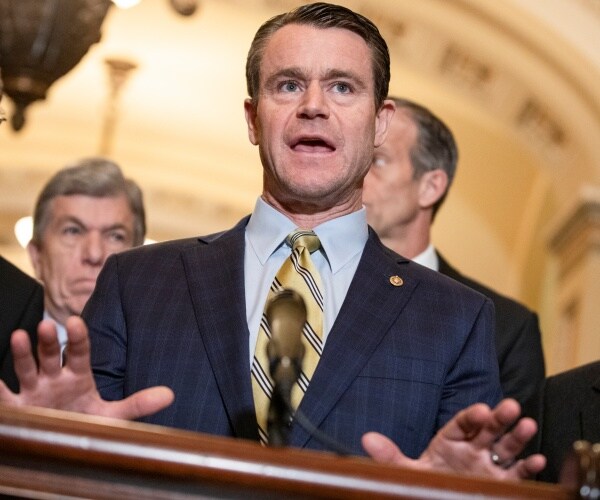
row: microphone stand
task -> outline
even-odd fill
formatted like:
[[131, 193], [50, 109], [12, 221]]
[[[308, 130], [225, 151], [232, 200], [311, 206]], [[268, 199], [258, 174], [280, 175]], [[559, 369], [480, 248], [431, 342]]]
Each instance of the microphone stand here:
[[290, 424], [294, 414], [291, 402], [291, 396], [292, 390], [301, 372], [301, 366], [304, 353], [304, 347], [302, 343], [302, 333], [306, 320], [306, 308], [303, 300], [297, 292], [289, 289], [284, 289], [277, 293], [271, 300], [266, 309], [266, 318], [268, 322], [271, 334], [271, 338], [267, 345], [267, 356], [269, 360], [269, 369], [274, 385], [267, 416], [267, 430], [269, 438], [269, 445], [281, 447], [288, 445], [289, 441]]
[[284, 289], [277, 293], [271, 300], [266, 309], [266, 315], [271, 333], [271, 338], [267, 345], [267, 356], [269, 360], [269, 370], [274, 383], [274, 387], [269, 406], [267, 420], [267, 430], [269, 438], [269, 446], [283, 447], [288, 446], [291, 422], [294, 417], [298, 424], [306, 430], [312, 437], [340, 455], [351, 455], [352, 451], [342, 444], [327, 436], [312, 424], [298, 409], [294, 410], [291, 400], [291, 392], [301, 372], [302, 361], [304, 356], [304, 347], [302, 343], [302, 333], [306, 320], [306, 308], [303, 300], [297, 292], [289, 289]]
[[[298, 374], [290, 376], [274, 378], [275, 382], [269, 408], [267, 420], [267, 427], [269, 439], [269, 445], [277, 447], [284, 447], [289, 445], [289, 438], [290, 426], [293, 416], [294, 416], [291, 403], [291, 391], [300, 371], [300, 367], [297, 362], [290, 360], [290, 358], [285, 357], [277, 361], [277, 365], [292, 364], [297, 365], [290, 370]], [[277, 371], [278, 367], [276, 367], [272, 371]]]

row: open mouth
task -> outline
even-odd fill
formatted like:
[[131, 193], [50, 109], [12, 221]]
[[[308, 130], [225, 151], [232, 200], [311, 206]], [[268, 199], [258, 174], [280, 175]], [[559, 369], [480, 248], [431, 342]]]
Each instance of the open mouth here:
[[336, 150], [335, 146], [330, 143], [326, 140], [322, 138], [318, 137], [301, 137], [294, 141], [291, 146], [292, 150], [297, 152], [320, 153], [327, 153], [332, 152]]

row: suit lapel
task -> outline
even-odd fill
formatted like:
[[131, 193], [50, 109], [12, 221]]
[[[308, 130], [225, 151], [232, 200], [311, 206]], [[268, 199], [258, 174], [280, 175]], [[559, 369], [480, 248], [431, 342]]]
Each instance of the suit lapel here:
[[215, 236], [200, 240], [200, 245], [185, 251], [182, 256], [198, 327], [226, 409], [236, 436], [253, 439], [258, 439], [255, 413], [251, 387], [248, 348], [248, 331], [245, 307], [244, 276], [244, 251], [246, 218], [230, 231]]
[[[316, 427], [320, 424], [363, 368], [407, 302], [417, 284], [416, 280], [407, 279], [405, 275], [407, 260], [384, 248], [375, 236], [371, 234], [366, 246], [342, 307], [327, 339], [323, 354], [300, 406], [301, 410]], [[291, 445], [303, 447], [311, 436], [297, 424], [292, 430]], [[402, 286], [393, 286], [390, 281], [391, 276], [398, 276], [404, 280]]]

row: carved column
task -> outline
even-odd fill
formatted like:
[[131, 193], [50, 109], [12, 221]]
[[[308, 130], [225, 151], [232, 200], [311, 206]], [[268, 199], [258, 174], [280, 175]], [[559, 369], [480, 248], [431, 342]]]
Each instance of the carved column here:
[[553, 255], [557, 258], [556, 309], [556, 327], [550, 357], [553, 365], [549, 367], [552, 372], [559, 371], [600, 359], [600, 186], [587, 186], [581, 192], [577, 202], [570, 210], [557, 220], [550, 235], [549, 245]]

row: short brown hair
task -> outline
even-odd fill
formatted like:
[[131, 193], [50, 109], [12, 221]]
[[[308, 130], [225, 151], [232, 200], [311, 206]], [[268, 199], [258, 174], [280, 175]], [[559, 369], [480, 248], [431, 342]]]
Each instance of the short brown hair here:
[[142, 192], [138, 185], [132, 180], [124, 177], [120, 168], [117, 164], [105, 158], [99, 157], [94, 157], [81, 160], [74, 164], [58, 171], [46, 184], [40, 194], [35, 204], [32, 241], [37, 247], [41, 244], [44, 233], [51, 219], [50, 201], [59, 196], [83, 195], [101, 198], [125, 195], [134, 218], [133, 239], [134, 247], [143, 244], [146, 232], [145, 212]]
[[289, 12], [275, 16], [264, 23], [258, 30], [253, 40], [247, 57], [246, 68], [246, 77], [248, 94], [255, 101], [258, 97], [260, 82], [260, 67], [266, 45], [274, 33], [286, 25], [291, 24], [307, 25], [319, 28], [337, 28], [349, 30], [359, 35], [364, 39], [372, 54], [372, 66], [374, 82], [374, 97], [377, 110], [381, 105], [387, 96], [390, 78], [390, 59], [388, 47], [376, 26], [367, 18], [345, 7], [326, 3], [321, 2], [301, 6]]
[[437, 169], [441, 169], [447, 174], [448, 184], [445, 192], [432, 208], [434, 216], [444, 201], [454, 178], [458, 160], [458, 148], [452, 132], [444, 122], [429, 109], [415, 102], [406, 99], [390, 96], [396, 105], [396, 113], [405, 110], [416, 127], [417, 131], [417, 136], [410, 152], [410, 158], [413, 169], [413, 179], [419, 179], [424, 173]]

